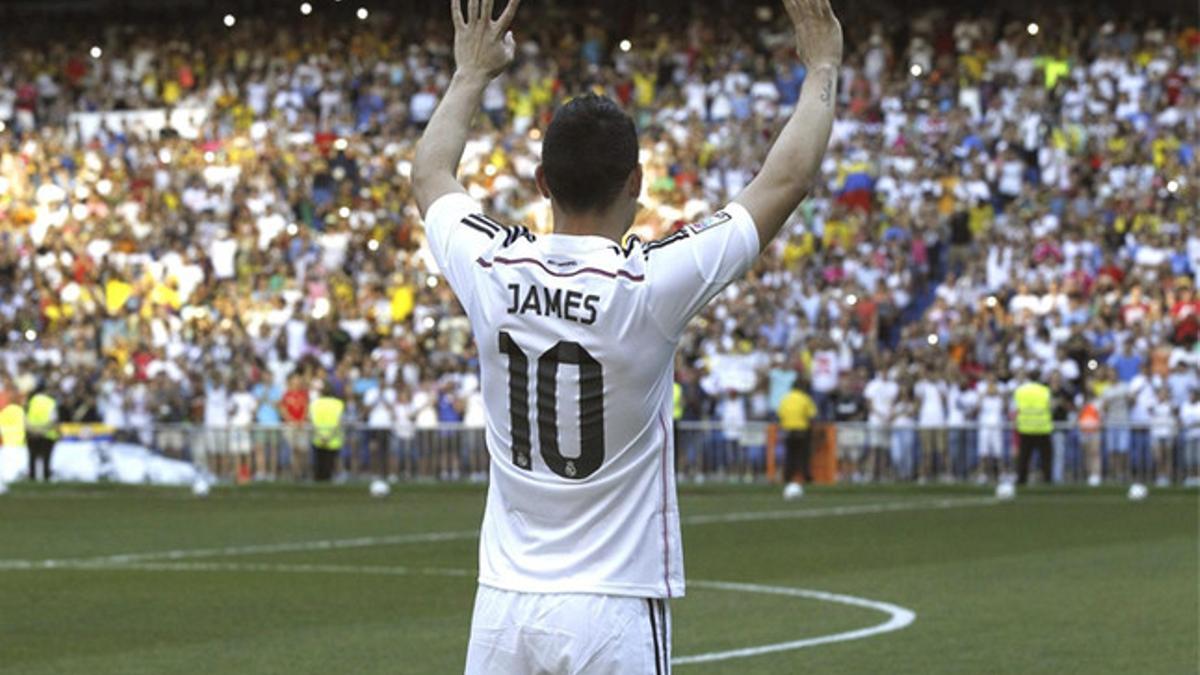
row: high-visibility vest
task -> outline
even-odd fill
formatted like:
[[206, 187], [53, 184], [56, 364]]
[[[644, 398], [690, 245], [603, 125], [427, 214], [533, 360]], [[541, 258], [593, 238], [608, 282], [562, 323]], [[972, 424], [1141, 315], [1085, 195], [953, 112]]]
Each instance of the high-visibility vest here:
[[1034, 382], [1030, 382], [1018, 387], [1014, 394], [1014, 401], [1016, 408], [1016, 423], [1017, 433], [1026, 434], [1045, 435], [1053, 432], [1053, 423], [1051, 409], [1051, 391], [1047, 386]]
[[683, 418], [684, 410], [684, 402], [683, 389], [682, 385], [677, 382], [673, 384], [673, 418], [676, 422]]
[[10, 403], [0, 411], [0, 442], [5, 447], [22, 447], [26, 446], [25, 413], [21, 406], [15, 403]]
[[29, 433], [53, 440], [58, 439], [58, 433], [56, 425], [56, 410], [57, 404], [55, 399], [45, 394], [35, 394], [28, 403], [26, 418], [26, 423]]
[[341, 426], [342, 416], [346, 406], [340, 399], [325, 396], [319, 398], [311, 404], [310, 409], [311, 420], [314, 428], [313, 445], [318, 448], [331, 451], [338, 451], [342, 448], [344, 441], [344, 434]]

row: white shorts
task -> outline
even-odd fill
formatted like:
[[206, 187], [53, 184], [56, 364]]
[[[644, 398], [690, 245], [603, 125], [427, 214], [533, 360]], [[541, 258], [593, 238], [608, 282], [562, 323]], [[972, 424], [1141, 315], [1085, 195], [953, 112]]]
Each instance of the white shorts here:
[[1003, 451], [1003, 436], [1004, 430], [997, 426], [985, 426], [980, 429], [978, 440], [978, 454], [979, 458], [1001, 458]]
[[477, 592], [465, 670], [466, 675], [665, 675], [670, 672], [670, 609], [665, 600], [588, 594], [538, 594], [513, 592], [480, 585]]

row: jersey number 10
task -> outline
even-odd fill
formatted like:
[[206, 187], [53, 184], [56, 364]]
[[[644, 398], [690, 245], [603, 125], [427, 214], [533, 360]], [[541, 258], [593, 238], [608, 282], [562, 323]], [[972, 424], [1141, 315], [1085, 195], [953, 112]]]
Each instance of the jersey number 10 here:
[[[582, 480], [593, 474], [604, 463], [604, 430], [603, 369], [600, 363], [579, 343], [562, 341], [541, 355], [537, 363], [537, 417], [540, 453], [546, 465], [556, 474], [567, 479]], [[520, 468], [531, 472], [531, 428], [529, 404], [529, 358], [507, 331], [499, 334], [499, 349], [509, 360], [509, 402], [512, 436], [512, 462]], [[577, 366], [579, 370], [579, 412], [580, 456], [569, 459], [560, 453], [557, 405], [557, 378], [559, 366], [564, 363]]]

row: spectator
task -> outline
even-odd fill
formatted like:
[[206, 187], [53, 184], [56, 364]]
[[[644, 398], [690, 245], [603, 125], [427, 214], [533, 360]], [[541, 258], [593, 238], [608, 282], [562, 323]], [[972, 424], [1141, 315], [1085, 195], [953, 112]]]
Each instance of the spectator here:
[[1190, 401], [1182, 407], [1180, 417], [1181, 424], [1186, 430], [1184, 436], [1185, 447], [1184, 460], [1186, 475], [1185, 483], [1189, 486], [1194, 487], [1200, 484], [1200, 391], [1193, 390]]
[[285, 442], [290, 450], [293, 476], [298, 479], [307, 476], [311, 459], [308, 453], [308, 433], [306, 427], [309, 422], [309, 410], [310, 392], [301, 375], [295, 374], [288, 378], [288, 387], [282, 398], [282, 417], [285, 424]]
[[868, 406], [868, 445], [873, 456], [871, 460], [872, 476], [877, 480], [881, 478], [890, 454], [888, 450], [891, 445], [891, 432], [889, 427], [892, 417], [893, 407], [900, 393], [900, 387], [891, 377], [888, 369], [880, 368], [866, 386], [863, 394]]
[[936, 478], [935, 470], [945, 479], [950, 478], [947, 451], [947, 439], [946, 386], [931, 366], [926, 371], [923, 378], [914, 385], [914, 393], [919, 405], [918, 421], [919, 431], [920, 451], [922, 459], [920, 478], [922, 482]]
[[784, 480], [787, 485], [784, 492], [785, 499], [795, 499], [803, 494], [801, 484], [811, 484], [812, 422], [818, 416], [817, 407], [812, 397], [805, 391], [806, 383], [798, 375], [791, 390], [782, 400], [777, 412], [780, 422], [780, 427], [785, 435], [786, 452], [784, 470]]
[[867, 475], [868, 466], [867, 435], [865, 425], [867, 417], [867, 405], [855, 373], [847, 373], [841, 380], [833, 398], [834, 419], [838, 424], [836, 435], [838, 454], [843, 466], [842, 475], [857, 483], [862, 482]]
[[894, 475], [901, 480], [911, 480], [913, 476], [914, 459], [916, 450], [916, 432], [914, 427], [916, 422], [916, 405], [910, 388], [901, 388], [901, 392], [892, 408], [890, 424], [891, 434], [890, 457]]
[[[153, 25], [112, 25], [126, 36], [81, 76], [65, 62], [90, 44], [46, 52], [44, 34], [32, 29], [4, 43], [10, 66], [0, 77], [0, 348], [8, 375], [29, 379], [34, 359], [54, 360], [81, 384], [63, 400], [64, 420], [99, 417], [125, 432], [176, 417], [144, 387], [164, 372], [187, 402], [205, 401], [203, 378], [248, 373], [253, 385], [298, 374], [305, 380], [352, 372], [381, 372], [379, 387], [452, 388], [463, 401], [476, 368], [465, 315], [429, 266], [408, 180], [416, 134], [452, 74], [445, 28], [430, 30], [420, 6], [399, 19], [364, 22], [239, 21], [238, 31], [197, 23], [186, 36], [158, 37]], [[1200, 235], [1193, 230], [1200, 166], [1197, 156], [1196, 42], [1182, 23], [1127, 19], [1077, 40], [1077, 9], [1029, 36], [993, 8], [969, 17], [864, 5], [846, 16], [847, 25], [885, 18], [846, 45], [851, 76], [818, 187], [748, 277], [707, 306], [680, 342], [680, 362], [704, 381], [727, 356], [782, 354], [810, 362], [815, 394], [833, 393], [840, 371], [896, 369], [895, 380], [928, 363], [946, 364], [972, 384], [991, 374], [1003, 380], [1030, 360], [1060, 372], [1067, 388], [1090, 393], [1110, 362], [1129, 383], [1147, 362], [1168, 365], [1172, 400], [1182, 407], [1198, 385], [1183, 375], [1200, 367], [1195, 281], [1200, 280]], [[775, 41], [779, 21], [725, 22], [711, 5], [664, 7], [676, 32], [645, 26], [631, 53], [609, 48], [621, 14], [547, 14], [522, 33], [515, 70], [484, 95], [487, 118], [469, 140], [463, 178], [471, 191], [496, 195], [489, 207], [503, 219], [543, 232], [550, 218], [531, 181], [547, 116], [566, 98], [586, 89], [610, 93], [646, 127], [644, 210], [635, 233], [644, 238], [664, 237], [729, 198], [751, 177], [780, 117], [789, 114], [803, 73], [789, 47]], [[103, 112], [168, 108], [200, 113], [206, 121], [157, 132], [136, 121], [123, 127], [98, 123]], [[316, 59], [281, 60], [273, 35], [284, 28]], [[297, 471], [307, 462], [302, 409], [287, 428]], [[723, 386], [697, 392], [697, 421], [713, 420]], [[557, 39], [565, 19], [588, 36], [586, 53]], [[936, 48], [935, 35], [980, 35], [970, 49]], [[158, 65], [182, 53], [196, 55], [171, 78], [160, 77]], [[1129, 450], [1118, 428], [1103, 432], [1110, 453]], [[751, 68], [746, 53], [759, 53], [771, 67]], [[813, 335], [837, 337], [803, 354]], [[202, 458], [211, 433], [191, 445]], [[1066, 77], [1044, 64], [1070, 63]], [[946, 420], [957, 413], [948, 390]]]
[[1099, 407], [1095, 401], [1087, 401], [1081, 409], [1078, 422], [1087, 475], [1087, 481], [1089, 486], [1095, 487], [1100, 485], [1102, 480], [1101, 472], [1102, 468], [1102, 461], [1100, 450], [1102, 419]]
[[1048, 484], [1053, 483], [1051, 437], [1054, 427], [1052, 416], [1052, 392], [1050, 388], [1037, 381], [1037, 369], [1030, 368], [1024, 383], [1017, 387], [1013, 394], [1013, 404], [1016, 416], [1016, 428], [1018, 436], [1018, 452], [1017, 483], [1022, 486], [1027, 483], [1031, 458], [1036, 452], [1039, 457], [1043, 481]]
[[1157, 399], [1151, 410], [1151, 429], [1150, 433], [1153, 450], [1153, 458], [1156, 476], [1156, 486], [1165, 487], [1171, 484], [1173, 476], [1173, 464], [1174, 446], [1176, 435], [1176, 414], [1170, 400], [1168, 391], [1164, 388], [1159, 388]]
[[[1101, 413], [1105, 423], [1105, 448], [1109, 455], [1117, 481], [1126, 481], [1129, 476], [1129, 456], [1131, 445], [1130, 393], [1128, 386], [1123, 381], [1115, 380], [1101, 391], [1102, 409]], [[1110, 367], [1108, 376], [1115, 379], [1115, 373]]]
[[315, 464], [314, 477], [317, 482], [329, 482], [333, 477], [338, 459], [345, 442], [344, 415], [346, 406], [344, 402], [332, 394], [333, 387], [321, 381], [316, 388], [318, 395], [313, 402], [310, 411], [310, 416], [312, 427], [312, 448]]

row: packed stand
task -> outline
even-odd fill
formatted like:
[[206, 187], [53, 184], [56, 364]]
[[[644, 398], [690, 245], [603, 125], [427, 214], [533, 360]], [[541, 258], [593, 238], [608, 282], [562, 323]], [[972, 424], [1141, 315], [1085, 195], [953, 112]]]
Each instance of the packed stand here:
[[[681, 345], [678, 367], [681, 471], [761, 472], [764, 436], [745, 430], [770, 420], [798, 377], [816, 403], [816, 421], [844, 423], [838, 444], [845, 478], [969, 476], [986, 453], [1010, 454], [1011, 392], [1026, 377], [1047, 382], [1055, 391], [1056, 477], [1087, 473], [1081, 414], [1098, 414], [1108, 475], [1149, 468], [1151, 449], [1169, 444], [1174, 462], [1164, 479], [1195, 477], [1200, 471], [1200, 301], [1200, 228], [1197, 224], [1200, 30], [1185, 23], [1059, 15], [1004, 22], [997, 13], [960, 21], [936, 11], [885, 21], [847, 20], [847, 56], [841, 79], [840, 112], [821, 184], [746, 281], [731, 287], [695, 321]], [[452, 73], [447, 21], [416, 22], [373, 15], [369, 21], [296, 23], [289, 32], [254, 17], [174, 36], [131, 27], [110, 43], [6, 44], [0, 81], [0, 332], [6, 397], [44, 385], [60, 397], [65, 420], [102, 422], [170, 453], [254, 451], [256, 472], [301, 474], [302, 432], [250, 434], [249, 429], [306, 425], [307, 405], [322, 391], [347, 401], [346, 421], [361, 428], [343, 451], [348, 468], [366, 463], [383, 446], [389, 473], [447, 477], [483, 474], [476, 440], [461, 460], [407, 459], [442, 424], [483, 427], [475, 349], [464, 313], [428, 256], [408, 181], [414, 144]], [[647, 180], [636, 235], [652, 240], [722, 207], [752, 178], [778, 126], [796, 102], [804, 73], [792, 54], [787, 23], [770, 11], [739, 22], [721, 21], [699, 9], [683, 26], [651, 14], [628, 36], [595, 11], [531, 18], [521, 26], [518, 64], [488, 90], [462, 178], [496, 217], [546, 233], [551, 214], [533, 186], [542, 130], [565, 97], [590, 88], [620, 100], [640, 126]], [[148, 110], [187, 111], [154, 134], [136, 113], [101, 123], [96, 112]], [[209, 442], [167, 431], [188, 426], [247, 431]], [[1111, 460], [1133, 452], [1133, 468]]]

